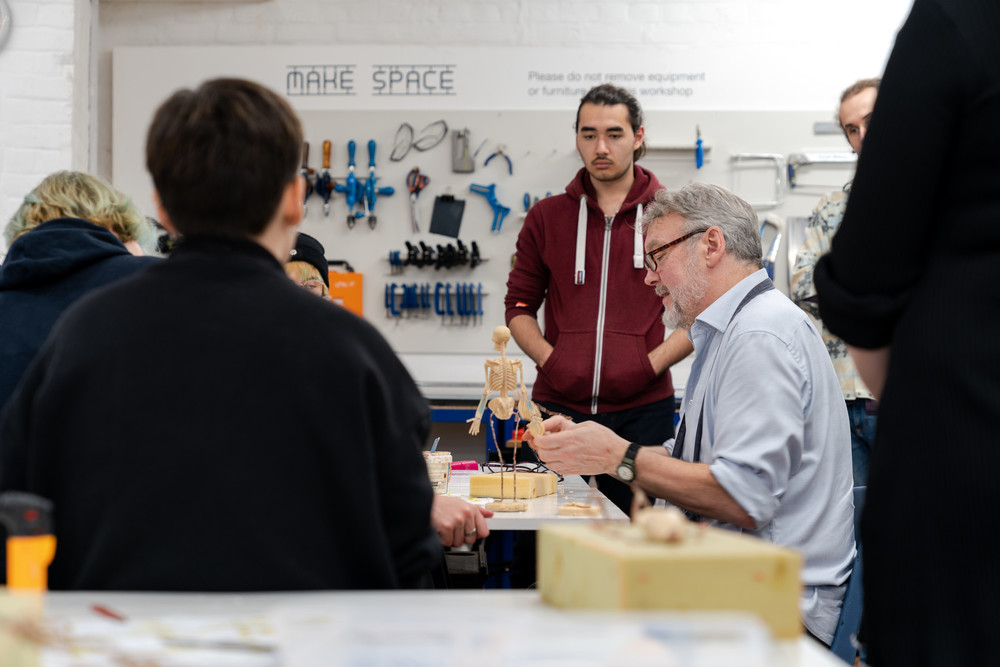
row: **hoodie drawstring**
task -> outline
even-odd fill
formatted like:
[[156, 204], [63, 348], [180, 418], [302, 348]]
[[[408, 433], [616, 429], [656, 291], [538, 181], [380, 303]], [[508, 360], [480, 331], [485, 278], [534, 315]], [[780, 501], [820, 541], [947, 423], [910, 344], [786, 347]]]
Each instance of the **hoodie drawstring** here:
[[[575, 261], [574, 284], [583, 285], [585, 281], [586, 226], [588, 216], [586, 195], [581, 195], [578, 218]], [[637, 206], [634, 228], [634, 238], [633, 265], [635, 269], [640, 270], [644, 268], [644, 248], [642, 226], [643, 207], [640, 202]]]
[[634, 226], [634, 252], [633, 261], [635, 269], [644, 269], [644, 248], [642, 230], [642, 224], [643, 208], [641, 203], [638, 203], [637, 208]]
[[575, 268], [574, 281], [576, 285], [583, 285], [585, 281], [585, 262], [586, 240], [586, 232], [588, 212], [586, 202], [587, 200], [586, 195], [581, 195], [578, 217], [578, 221], [576, 243]]

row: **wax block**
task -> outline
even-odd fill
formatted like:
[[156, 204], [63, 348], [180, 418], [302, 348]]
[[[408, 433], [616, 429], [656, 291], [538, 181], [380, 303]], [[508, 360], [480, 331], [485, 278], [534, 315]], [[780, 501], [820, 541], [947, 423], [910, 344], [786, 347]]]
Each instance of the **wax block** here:
[[[558, 477], [552, 473], [538, 473], [518, 472], [516, 476], [516, 496], [514, 492], [515, 481], [513, 472], [505, 472], [480, 475], [473, 475], [469, 477], [471, 496], [501, 498], [532, 498], [556, 493]], [[501, 495], [501, 475], [503, 475], [503, 495]]]
[[653, 610], [725, 610], [748, 611], [759, 614], [777, 638], [795, 638], [801, 632], [799, 608], [801, 556], [796, 552], [759, 539], [716, 528], [704, 527], [695, 529], [687, 540], [676, 544], [647, 541], [638, 526], [574, 525], [543, 525], [538, 532], [538, 587], [545, 602], [562, 608]]

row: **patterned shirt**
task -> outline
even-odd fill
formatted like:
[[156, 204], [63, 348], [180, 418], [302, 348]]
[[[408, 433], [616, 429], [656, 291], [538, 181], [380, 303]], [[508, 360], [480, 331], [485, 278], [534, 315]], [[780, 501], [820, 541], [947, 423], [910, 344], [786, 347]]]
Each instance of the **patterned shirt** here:
[[846, 210], [850, 188], [849, 182], [842, 191], [832, 192], [822, 197], [814, 209], [805, 230], [805, 239], [797, 255], [791, 279], [791, 300], [813, 317], [822, 329], [822, 335], [840, 382], [845, 401], [874, 398], [859, 376], [843, 340], [833, 335], [820, 319], [813, 276], [816, 263], [819, 258], [830, 251], [832, 239], [840, 225]]

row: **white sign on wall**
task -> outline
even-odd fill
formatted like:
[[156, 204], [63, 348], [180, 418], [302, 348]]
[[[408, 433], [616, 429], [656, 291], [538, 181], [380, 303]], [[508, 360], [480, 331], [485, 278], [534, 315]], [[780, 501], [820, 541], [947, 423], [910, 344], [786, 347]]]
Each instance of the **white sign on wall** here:
[[[144, 94], [162, 99], [178, 86], [192, 86], [211, 76], [228, 75], [254, 79], [285, 95], [299, 110], [561, 110], [574, 106], [591, 86], [609, 82], [629, 89], [647, 110], [810, 110], [831, 107], [831, 90], [845, 85], [844, 58], [864, 58], [854, 53], [811, 62], [789, 57], [782, 45], [759, 44], [750, 55], [743, 44], [715, 45], [709, 53], [675, 46], [648, 46], [602, 50], [578, 48], [498, 48], [368, 47], [123, 47], [115, 50], [114, 65], [117, 77], [150, 82]], [[877, 74], [888, 45], [882, 45], [868, 66], [858, 68], [859, 76]]]

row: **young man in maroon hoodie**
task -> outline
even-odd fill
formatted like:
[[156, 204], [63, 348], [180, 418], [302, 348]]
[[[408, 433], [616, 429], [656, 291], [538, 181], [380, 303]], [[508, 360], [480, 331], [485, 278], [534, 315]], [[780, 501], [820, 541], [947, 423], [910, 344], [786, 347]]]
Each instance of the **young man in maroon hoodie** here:
[[[582, 99], [577, 112], [576, 145], [584, 164], [562, 194], [546, 198], [531, 208], [518, 239], [505, 302], [507, 323], [517, 344], [539, 367], [531, 398], [546, 411], [563, 414], [576, 421], [593, 420], [605, 425], [626, 439], [644, 445], [657, 445], [673, 437], [674, 393], [669, 367], [693, 351], [685, 331], [677, 330], [665, 339], [662, 301], [644, 284], [642, 208], [662, 186], [651, 172], [634, 163], [645, 153], [642, 111], [638, 101], [624, 89], [604, 83], [590, 90]], [[626, 485], [608, 475], [597, 476], [600, 490], [627, 513], [633, 495]], [[535, 316], [543, 302], [545, 329], [543, 333]]]

